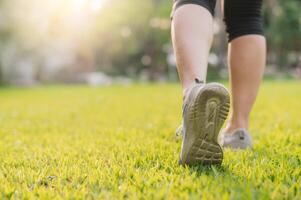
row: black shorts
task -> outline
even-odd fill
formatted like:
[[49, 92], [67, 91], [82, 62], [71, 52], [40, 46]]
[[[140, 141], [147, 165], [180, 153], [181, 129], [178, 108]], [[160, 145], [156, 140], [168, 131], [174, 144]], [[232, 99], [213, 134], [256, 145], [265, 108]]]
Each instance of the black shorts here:
[[[262, 0], [224, 0], [224, 21], [226, 25], [226, 30], [228, 34], [229, 40], [230, 41], [240, 36], [252, 34], [256, 34], [263, 35], [262, 16], [261, 11], [262, 13]], [[174, 0], [173, 10], [172, 17], [175, 10], [182, 6], [186, 4], [193, 4], [201, 6], [205, 8], [214, 16], [215, 8], [216, 4], [216, 0]]]

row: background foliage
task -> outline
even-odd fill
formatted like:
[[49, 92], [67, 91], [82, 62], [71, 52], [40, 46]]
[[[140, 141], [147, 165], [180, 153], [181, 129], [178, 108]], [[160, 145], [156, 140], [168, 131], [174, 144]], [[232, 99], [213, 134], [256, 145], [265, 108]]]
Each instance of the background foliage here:
[[[170, 39], [170, 14], [172, 1], [168, 0], [83, 0], [45, 1], [31, 0], [1, 0], [0, 5], [0, 78], [1, 82], [13, 83], [65, 81], [75, 81], [74, 77], [87, 72], [102, 71], [111, 75], [120, 75], [143, 80], [173, 80], [177, 77]], [[280, 72], [285, 73], [295, 73], [294, 69], [301, 65], [301, 15], [299, 10], [301, 6], [301, 0], [266, 0], [264, 8], [264, 22], [269, 46], [268, 53], [268, 72], [274, 75]], [[214, 73], [214, 76], [226, 77], [226, 41], [220, 13], [219, 18], [216, 19], [216, 35], [212, 53], [209, 60], [211, 68], [210, 73]]]

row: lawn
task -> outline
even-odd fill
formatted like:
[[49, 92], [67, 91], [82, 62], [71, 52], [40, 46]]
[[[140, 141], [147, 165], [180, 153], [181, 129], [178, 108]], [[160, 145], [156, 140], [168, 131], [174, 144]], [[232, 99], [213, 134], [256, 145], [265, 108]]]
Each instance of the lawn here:
[[282, 82], [273, 81], [264, 83], [252, 114], [251, 132], [254, 138], [254, 150], [236, 151], [226, 150], [223, 164], [219, 167], [182, 167], [177, 164], [181, 141], [175, 138], [174, 132], [181, 120], [181, 92], [179, 85], [152, 85], [114, 86], [95, 88], [80, 86], [62, 86], [40, 87], [28, 89], [16, 88], [0, 88], [0, 199], [122, 199], [244, 199], [301, 199], [301, 83], [292, 81]]

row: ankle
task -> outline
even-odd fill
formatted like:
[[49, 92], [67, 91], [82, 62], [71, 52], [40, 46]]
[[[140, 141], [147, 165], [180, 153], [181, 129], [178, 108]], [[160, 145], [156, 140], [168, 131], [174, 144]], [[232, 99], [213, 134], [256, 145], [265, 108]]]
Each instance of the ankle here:
[[248, 131], [249, 127], [249, 123], [248, 123], [249, 121], [248, 120], [244, 120], [234, 121], [230, 120], [230, 121], [227, 125], [225, 129], [222, 131], [225, 133], [231, 133], [238, 129], [244, 129]]
[[190, 82], [183, 85], [182, 96], [183, 94], [183, 100], [185, 100], [185, 99], [188, 95], [189, 92], [193, 85], [198, 84], [205, 84], [205, 81], [198, 79], [200, 78], [195, 78], [194, 81], [190, 81]]

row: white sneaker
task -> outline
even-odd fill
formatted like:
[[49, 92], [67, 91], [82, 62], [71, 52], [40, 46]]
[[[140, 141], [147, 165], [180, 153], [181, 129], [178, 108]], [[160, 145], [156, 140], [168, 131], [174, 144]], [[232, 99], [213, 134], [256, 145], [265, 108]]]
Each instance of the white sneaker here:
[[230, 99], [228, 91], [222, 84], [217, 83], [203, 84], [196, 80], [196, 84], [191, 87], [183, 104], [183, 123], [177, 132], [181, 132], [183, 136], [182, 146], [179, 163], [182, 165], [209, 164], [221, 164], [223, 159], [223, 154], [222, 149], [218, 143], [218, 135], [223, 124], [228, 114], [230, 103]]
[[243, 129], [237, 129], [231, 133], [222, 133], [220, 140], [220, 144], [224, 147], [226, 148], [239, 149], [245, 149], [252, 148], [253, 144], [251, 136], [247, 130]]

